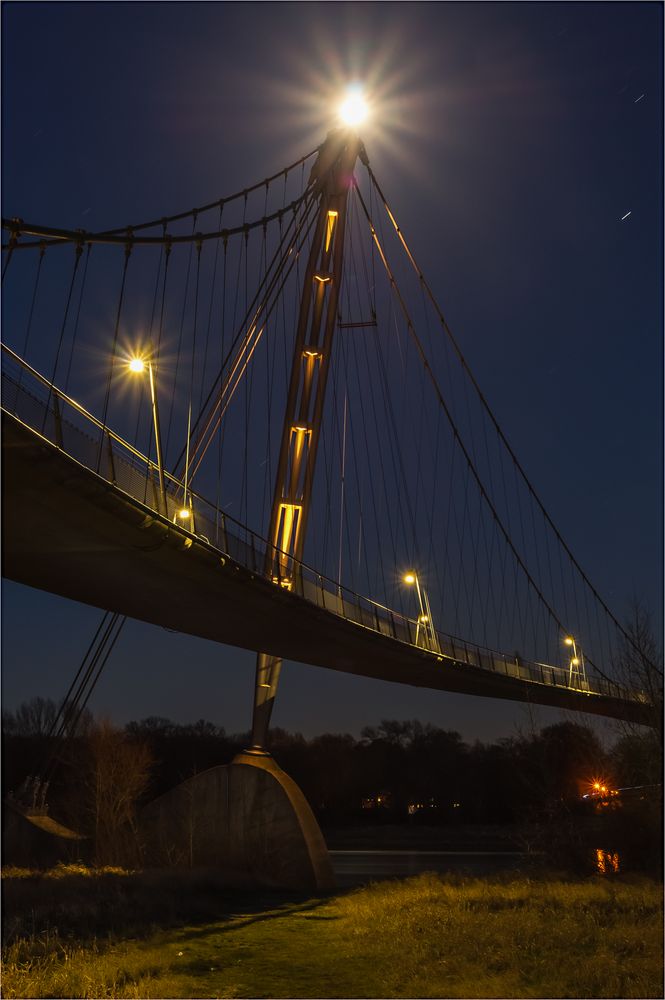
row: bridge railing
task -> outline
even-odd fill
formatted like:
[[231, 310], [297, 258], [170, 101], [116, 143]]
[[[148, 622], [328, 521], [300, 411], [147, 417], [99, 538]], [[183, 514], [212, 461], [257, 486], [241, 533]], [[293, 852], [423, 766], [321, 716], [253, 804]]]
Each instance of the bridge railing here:
[[[117, 435], [3, 344], [2, 407], [68, 455], [151, 510], [258, 575], [267, 575], [265, 567], [273, 562], [266, 559], [267, 541], [198, 494], [187, 489], [187, 503], [190, 513], [186, 520], [180, 517], [185, 491], [183, 481], [164, 471], [166, 507], [160, 491], [158, 471], [154, 462]], [[373, 631], [420, 649], [436, 662], [462, 664], [525, 681], [626, 700], [647, 701], [646, 696], [599, 677], [591, 677], [581, 682], [563, 668], [510, 656], [436, 630], [436, 648], [431, 648], [431, 640], [419, 631], [417, 622], [322, 575], [303, 563], [297, 563], [288, 588], [306, 600], [325, 610]]]

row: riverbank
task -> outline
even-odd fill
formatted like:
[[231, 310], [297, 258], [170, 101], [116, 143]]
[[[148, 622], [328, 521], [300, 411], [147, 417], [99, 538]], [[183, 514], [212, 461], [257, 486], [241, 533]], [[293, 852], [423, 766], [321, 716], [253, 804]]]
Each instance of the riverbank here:
[[[95, 929], [93, 896], [121, 918], [120, 897], [131, 889], [126, 876], [108, 874], [96, 885], [89, 879], [87, 934], [64, 934], [63, 908], [53, 910], [54, 924], [35, 923], [30, 933], [17, 934], [4, 951], [3, 997], [355, 997], [662, 997], [662, 886], [655, 881], [605, 877], [570, 881], [551, 876], [508, 876], [480, 879], [429, 875], [316, 897], [223, 890], [201, 881], [174, 886], [180, 902], [168, 904], [168, 886], [143, 885], [162, 914], [161, 929], [138, 933], [130, 918], [121, 932], [122, 921], [110, 932], [108, 919]], [[188, 907], [199, 915], [166, 930], [163, 923]], [[202, 917], [203, 898], [217, 909], [214, 917]], [[79, 906], [85, 908], [86, 894], [78, 885]]]
[[351, 826], [327, 827], [322, 830], [328, 849], [332, 851], [351, 850], [387, 850], [440, 851], [523, 851], [532, 843], [535, 835], [524, 826], [512, 825], [480, 825], [428, 826], [402, 823], [398, 824], [372, 824]]

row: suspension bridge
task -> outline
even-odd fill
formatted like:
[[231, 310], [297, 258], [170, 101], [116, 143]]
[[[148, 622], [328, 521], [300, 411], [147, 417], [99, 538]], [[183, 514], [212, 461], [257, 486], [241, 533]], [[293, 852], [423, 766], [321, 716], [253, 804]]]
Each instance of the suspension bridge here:
[[100, 608], [104, 615], [69, 692], [68, 711], [81, 711], [128, 617], [258, 652], [252, 748], [264, 751], [282, 658], [399, 683], [552, 706], [647, 724], [653, 709], [648, 693], [626, 685], [620, 663], [633, 642], [571, 551], [523, 468], [466, 361], [353, 129], [339, 129], [302, 159], [252, 186], [199, 208], [94, 233], [4, 218], [2, 397], [4, 481], [4, 576]]

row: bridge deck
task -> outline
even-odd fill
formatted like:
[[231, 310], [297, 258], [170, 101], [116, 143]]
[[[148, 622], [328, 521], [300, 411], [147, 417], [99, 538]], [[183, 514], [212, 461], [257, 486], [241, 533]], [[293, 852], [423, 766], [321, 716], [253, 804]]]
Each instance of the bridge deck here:
[[[219, 547], [160, 516], [151, 506], [107, 479], [119, 477], [117, 456], [109, 459], [112, 475], [106, 477], [92, 470], [3, 408], [4, 518], [3, 575], [15, 581], [177, 631], [326, 668], [416, 686], [553, 706], [639, 722], [646, 721], [646, 704], [616, 688], [617, 693], [573, 690], [565, 684], [566, 672], [539, 664], [519, 664], [464, 644], [462, 649], [443, 648], [442, 656], [415, 646], [386, 608], [383, 615], [369, 602], [353, 604], [302, 573], [298, 587], [302, 593], [290, 592], [262, 577], [262, 556], [254, 550], [254, 536], [244, 542], [224, 534], [225, 546]], [[139, 479], [145, 495], [145, 474]], [[98, 446], [88, 438], [94, 452]]]

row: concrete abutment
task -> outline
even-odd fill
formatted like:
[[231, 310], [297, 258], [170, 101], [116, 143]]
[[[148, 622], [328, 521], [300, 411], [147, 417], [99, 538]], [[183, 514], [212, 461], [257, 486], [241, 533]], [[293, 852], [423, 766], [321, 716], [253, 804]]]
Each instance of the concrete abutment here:
[[295, 889], [322, 890], [334, 888], [335, 880], [326, 845], [314, 815], [301, 790], [268, 754], [246, 751], [237, 755], [229, 765], [215, 767], [192, 777], [146, 806], [140, 816], [141, 834], [145, 849], [145, 866], [215, 869], [242, 883]]

